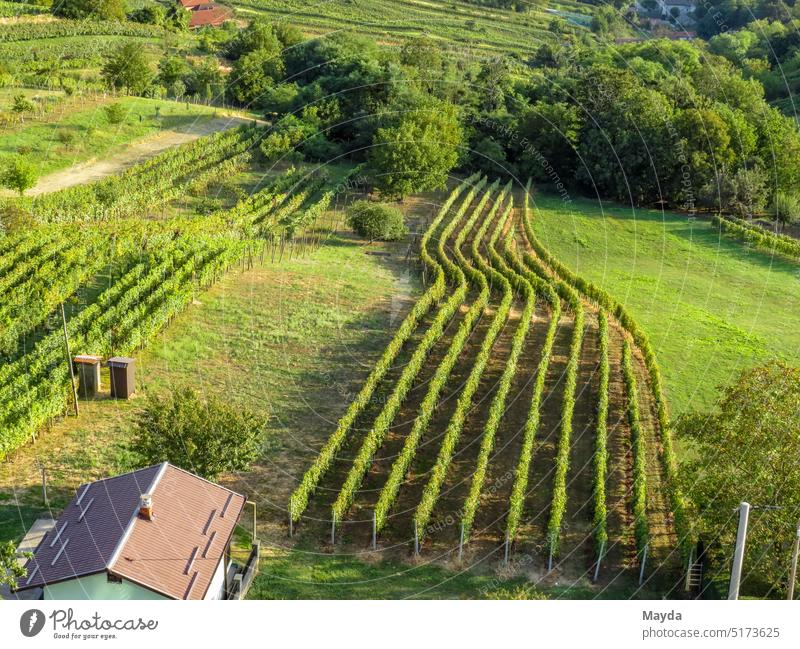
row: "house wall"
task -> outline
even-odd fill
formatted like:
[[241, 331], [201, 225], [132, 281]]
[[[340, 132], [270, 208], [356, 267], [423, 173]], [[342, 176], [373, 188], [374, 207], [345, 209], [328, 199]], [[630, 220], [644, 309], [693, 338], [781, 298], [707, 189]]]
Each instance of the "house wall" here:
[[211, 600], [224, 599], [225, 577], [225, 561], [223, 556], [220, 560], [204, 599]]
[[77, 578], [44, 587], [44, 600], [159, 600], [168, 598], [124, 579], [121, 583], [108, 582], [106, 571], [98, 574]]

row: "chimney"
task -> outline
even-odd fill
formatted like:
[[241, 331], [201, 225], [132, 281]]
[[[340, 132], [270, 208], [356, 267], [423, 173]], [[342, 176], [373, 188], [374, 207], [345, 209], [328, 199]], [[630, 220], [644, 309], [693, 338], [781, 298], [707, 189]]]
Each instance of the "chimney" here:
[[140, 517], [148, 521], [153, 519], [152, 496], [151, 494], [142, 494], [140, 497], [140, 506], [139, 513]]

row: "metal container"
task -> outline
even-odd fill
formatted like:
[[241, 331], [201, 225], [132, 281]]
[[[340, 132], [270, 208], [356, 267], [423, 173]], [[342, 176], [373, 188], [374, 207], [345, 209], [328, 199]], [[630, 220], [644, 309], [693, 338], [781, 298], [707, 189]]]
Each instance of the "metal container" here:
[[93, 398], [101, 389], [101, 373], [100, 375], [102, 357], [90, 355], [77, 355], [73, 360], [79, 379], [79, 385], [78, 392], [81, 397], [85, 399]]
[[111, 394], [112, 398], [127, 399], [135, 392], [135, 359], [124, 357], [113, 357], [108, 360], [107, 364], [110, 370]]

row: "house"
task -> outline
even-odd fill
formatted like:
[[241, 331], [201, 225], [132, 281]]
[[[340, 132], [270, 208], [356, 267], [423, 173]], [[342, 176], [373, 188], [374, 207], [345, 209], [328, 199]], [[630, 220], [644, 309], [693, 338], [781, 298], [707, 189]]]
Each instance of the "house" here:
[[191, 13], [189, 25], [189, 29], [195, 29], [207, 26], [218, 26], [223, 24], [227, 20], [233, 18], [233, 12], [227, 7], [203, 0], [180, 0], [180, 4]]
[[161, 599], [196, 600], [229, 598], [235, 568], [230, 561], [230, 541], [246, 501], [244, 496], [167, 463], [163, 463], [83, 485], [49, 531], [42, 537], [27, 564], [27, 576], [21, 579], [16, 591], [43, 588], [43, 599]]

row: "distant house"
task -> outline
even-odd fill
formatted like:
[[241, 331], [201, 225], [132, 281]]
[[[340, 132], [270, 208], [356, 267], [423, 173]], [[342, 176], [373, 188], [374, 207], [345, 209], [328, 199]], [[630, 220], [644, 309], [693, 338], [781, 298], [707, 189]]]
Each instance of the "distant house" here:
[[27, 576], [20, 581], [17, 591], [42, 588], [44, 599], [154, 599], [207, 600], [228, 598], [235, 568], [229, 560], [230, 541], [246, 501], [244, 496], [167, 463], [150, 467], [83, 485], [50, 530], [42, 537], [27, 565]]
[[233, 12], [227, 7], [203, 0], [179, 0], [182, 6], [191, 12], [189, 27], [191, 29], [195, 29], [207, 26], [218, 26], [223, 24], [227, 20], [233, 18]]

